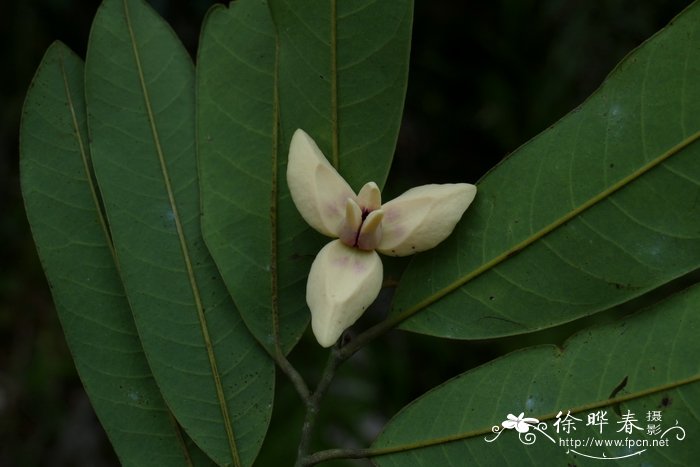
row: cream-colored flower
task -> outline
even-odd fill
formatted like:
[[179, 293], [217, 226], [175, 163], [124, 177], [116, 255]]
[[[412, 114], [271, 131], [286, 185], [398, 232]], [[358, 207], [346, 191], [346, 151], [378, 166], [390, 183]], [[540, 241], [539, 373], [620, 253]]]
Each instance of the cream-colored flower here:
[[325, 347], [332, 346], [346, 329], [356, 321], [379, 294], [383, 278], [382, 264], [377, 252], [393, 256], [404, 256], [432, 248], [449, 236], [457, 223], [476, 195], [476, 186], [468, 184], [436, 184], [420, 186], [409, 190], [392, 201], [382, 204], [380, 190], [374, 181], [366, 183], [357, 195], [327, 160], [311, 137], [299, 128], [292, 137], [287, 168], [287, 181], [293, 201], [303, 218], [318, 232], [337, 239], [327, 244], [319, 253], [312, 264], [307, 283], [306, 297], [312, 316], [312, 329], [319, 343]]

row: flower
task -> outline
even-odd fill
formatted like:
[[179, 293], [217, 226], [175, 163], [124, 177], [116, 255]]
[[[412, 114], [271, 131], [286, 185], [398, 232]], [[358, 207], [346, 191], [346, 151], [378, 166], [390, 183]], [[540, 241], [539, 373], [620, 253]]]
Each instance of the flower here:
[[373, 182], [366, 183], [357, 195], [327, 160], [312, 138], [299, 128], [291, 139], [287, 170], [287, 181], [294, 204], [308, 224], [322, 234], [335, 238], [320, 251], [312, 264], [307, 283], [306, 298], [312, 317], [312, 329], [320, 345], [324, 347], [332, 346], [346, 329], [356, 321], [379, 294], [383, 278], [382, 263], [377, 253], [394, 256], [405, 256], [432, 248], [449, 236], [456, 224], [475, 197], [476, 186], [464, 183], [420, 186], [409, 190], [390, 202], [382, 204], [379, 187]]
[[507, 414], [507, 420], [502, 422], [502, 426], [507, 429], [511, 429], [515, 428], [519, 433], [528, 433], [530, 426], [536, 426], [539, 422], [539, 420], [535, 418], [524, 418], [524, 412], [521, 412], [517, 418], [512, 414]]

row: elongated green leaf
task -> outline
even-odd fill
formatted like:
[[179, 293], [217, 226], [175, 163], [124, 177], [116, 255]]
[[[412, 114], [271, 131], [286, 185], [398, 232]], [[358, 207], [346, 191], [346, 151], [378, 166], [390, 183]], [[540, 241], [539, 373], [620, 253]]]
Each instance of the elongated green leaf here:
[[[399, 452], [374, 459], [379, 466], [491, 465], [601, 465], [602, 459], [586, 459], [606, 457], [605, 465], [689, 465], [695, 464], [700, 452], [697, 437], [700, 419], [696, 410], [700, 402], [700, 342], [697, 338], [700, 327], [700, 284], [617, 324], [583, 331], [569, 340], [563, 347], [545, 346], [519, 351], [461, 375], [437, 388], [406, 407], [388, 425], [373, 446]], [[501, 424], [510, 415], [522, 414], [548, 424], [541, 431], [531, 429], [519, 439], [515, 430], [504, 430]], [[588, 425], [588, 414], [603, 411], [608, 424]], [[568, 411], [578, 419], [567, 434], [562, 423]], [[630, 434], [624, 428], [624, 415], [629, 413], [636, 420]], [[641, 444], [614, 446], [615, 440], [626, 440]], [[666, 438], [668, 444], [654, 447], [652, 441]], [[578, 440], [589, 445], [576, 446], [566, 440]], [[596, 445], [610, 439], [612, 446]], [[635, 454], [632, 458], [610, 460]], [[650, 433], [649, 425], [659, 428]], [[556, 425], [559, 410], [563, 412]]]
[[228, 9], [216, 8], [208, 16], [202, 36], [198, 61], [198, 121], [200, 169], [202, 175], [203, 225], [206, 242], [252, 334], [272, 352], [277, 341], [284, 352], [289, 351], [305, 328], [309, 318], [304, 299], [304, 284], [312, 259], [321, 247], [320, 238], [303, 222], [290, 198], [286, 184], [286, 160], [289, 141], [295, 128], [306, 128], [355, 189], [371, 179], [383, 185], [393, 155], [406, 85], [413, 1], [347, 3], [302, 1], [291, 3], [273, 0], [269, 4], [276, 22], [278, 38], [261, 1], [239, 2]]
[[280, 39], [280, 97], [282, 112], [282, 147], [286, 149], [294, 130], [301, 127], [314, 138], [329, 159], [356, 191], [367, 181], [374, 181], [381, 187], [385, 181], [395, 148], [402, 111], [407, 79], [413, 5], [411, 0], [386, 2], [369, 0], [347, 2], [334, 0], [326, 2], [311, 1], [269, 0]]
[[435, 251], [415, 258], [404, 275], [395, 300], [395, 318], [413, 317], [402, 326], [416, 332], [460, 338], [483, 338], [531, 331], [575, 319], [614, 306], [661, 285], [700, 266], [700, 104], [700, 6], [697, 2], [622, 62], [588, 101], [505, 160], [481, 181], [475, 203], [451, 238]]
[[[308, 322], [308, 313], [305, 309], [302, 280], [309, 268], [299, 268], [300, 262], [278, 257], [278, 242], [292, 242], [289, 229], [277, 227], [278, 168], [279, 150], [277, 145], [278, 105], [275, 92], [276, 55], [275, 32], [266, 1], [242, 0], [228, 7], [216, 6], [207, 15], [201, 36], [197, 68], [198, 150], [202, 198], [202, 229], [208, 247], [247, 325], [260, 342], [272, 353], [276, 352], [275, 343], [285, 352], [290, 350], [304, 331]], [[291, 271], [291, 283], [278, 282], [280, 266]], [[286, 294], [282, 307], [278, 307], [283, 290]]]
[[147, 359], [168, 406], [193, 440], [218, 463], [224, 465], [251, 465], [265, 434], [271, 410], [274, 370], [272, 362], [249, 334], [232, 303], [201, 238], [195, 143], [194, 72], [190, 58], [168, 25], [140, 0], [106, 0], [98, 11], [91, 32], [86, 63], [86, 95], [95, 171], [102, 193], [127, 294]]
[[[105, 222], [101, 215], [95, 187], [89, 175], [90, 170], [83, 83], [83, 62], [62, 43], [54, 43], [47, 51], [37, 71], [25, 103], [21, 131], [21, 169], [22, 187], [28, 218], [75, 364], [94, 408], [123, 466], [163, 465], [182, 466], [193, 465], [192, 458], [197, 458], [196, 447], [186, 444], [184, 436], [167, 408], [153, 379], [135, 329], [132, 316], [112, 256]], [[194, 465], [209, 465], [202, 460]]]

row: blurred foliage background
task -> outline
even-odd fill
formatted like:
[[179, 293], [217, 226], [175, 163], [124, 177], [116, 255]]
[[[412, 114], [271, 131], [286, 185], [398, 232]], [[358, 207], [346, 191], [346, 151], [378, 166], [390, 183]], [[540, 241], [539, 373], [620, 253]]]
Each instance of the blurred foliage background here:
[[[436, 0], [416, 0], [411, 70], [403, 125], [388, 187], [387, 199], [409, 187], [428, 182], [475, 182], [500, 159], [556, 121], [594, 91], [617, 62], [691, 3], [687, 0], [499, 0], [491, 2]], [[20, 197], [18, 166], [18, 130], [23, 97], [45, 49], [58, 38], [84, 57], [91, 20], [99, 2], [84, 0], [3, 0], [0, 4], [0, 54], [4, 68], [0, 76], [0, 466], [108, 466], [119, 465], [77, 378], [33, 244]], [[485, 342], [452, 342], [395, 332], [356, 355], [338, 374], [321, 416], [317, 447], [366, 446], [390, 416], [411, 400], [449, 378], [512, 349], [540, 342], [560, 343], [584, 323], [575, 323], [544, 333]], [[303, 414], [293, 390], [281, 377], [269, 441], [258, 465], [286, 465], [294, 453]], [[212, 0], [150, 0], [151, 4], [168, 20], [194, 56], [200, 23]], [[325, 355], [312, 340], [303, 340], [291, 357], [311, 382], [316, 381]], [[616, 310], [593, 321], [613, 318]], [[379, 318], [369, 316], [361, 326]]]

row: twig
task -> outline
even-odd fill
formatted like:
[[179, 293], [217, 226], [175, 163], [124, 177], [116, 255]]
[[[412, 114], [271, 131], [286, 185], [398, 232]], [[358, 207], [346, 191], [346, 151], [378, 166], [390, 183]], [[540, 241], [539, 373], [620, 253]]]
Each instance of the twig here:
[[338, 345], [337, 343], [331, 350], [320, 380], [315, 390], [311, 396], [306, 399], [306, 414], [302, 428], [301, 437], [298, 448], [296, 467], [307, 465], [305, 461], [316, 420], [319, 410], [320, 404], [328, 389], [332, 381], [338, 366], [343, 360], [340, 356]]
[[307, 398], [302, 397], [306, 403], [306, 413], [297, 455], [296, 467], [314, 465], [322, 461], [340, 458], [364, 458], [378, 451], [370, 449], [332, 449], [307, 455], [310, 441], [320, 404], [335, 374], [336, 368], [364, 346], [393, 328], [406, 318], [399, 315], [394, 315], [377, 324], [360, 334], [353, 340], [341, 346], [342, 338], [331, 350], [321, 378], [315, 391]]
[[311, 394], [306, 383], [300, 373], [293, 366], [282, 352], [278, 348], [278, 350], [273, 357], [275, 362], [285, 375], [289, 378], [303, 402], [308, 405]]
[[407, 318], [399, 314], [390, 316], [361, 333], [354, 339], [346, 345], [340, 348], [338, 357], [341, 362], [346, 360], [363, 347], [378, 337], [391, 330]]

